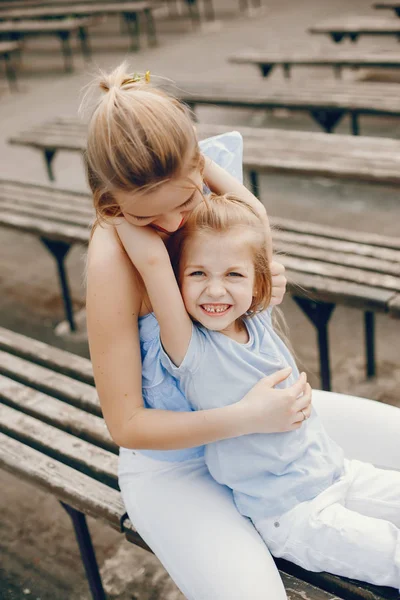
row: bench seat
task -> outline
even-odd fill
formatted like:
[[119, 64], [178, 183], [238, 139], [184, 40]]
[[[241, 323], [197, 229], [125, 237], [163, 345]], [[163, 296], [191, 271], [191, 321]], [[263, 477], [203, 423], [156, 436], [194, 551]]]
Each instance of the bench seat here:
[[[51, 494], [59, 500], [72, 519], [93, 598], [97, 600], [105, 599], [104, 593], [85, 515], [100, 519], [114, 529], [124, 534], [127, 540], [151, 552], [128, 518], [118, 489], [117, 472], [118, 449], [111, 439], [101, 415], [99, 403], [93, 383], [90, 361], [0, 327], [0, 468], [9, 472]], [[368, 585], [323, 573], [309, 573], [280, 559], [278, 563], [289, 600], [339, 600], [350, 597], [356, 600], [393, 600], [398, 597], [395, 590]], [[307, 583], [306, 578], [312, 578], [313, 584]]]
[[362, 35], [395, 36], [400, 36], [400, 22], [396, 19], [384, 18], [373, 16], [339, 16], [316, 24], [308, 28], [308, 33], [329, 35], [333, 41], [337, 43], [347, 38], [354, 42]]
[[28, 37], [39, 37], [47, 35], [53, 35], [59, 38], [64, 59], [64, 67], [66, 72], [72, 72], [73, 68], [72, 51], [70, 40], [72, 34], [76, 34], [79, 39], [83, 56], [86, 60], [90, 60], [91, 56], [87, 31], [89, 27], [95, 25], [96, 21], [90, 18], [69, 18], [58, 21], [49, 20], [37, 21], [8, 21], [0, 22], [0, 40], [6, 40], [17, 41], [22, 40]]
[[1, 30], [1, 21], [5, 21], [4, 25], [14, 23], [13, 28], [18, 28], [18, 23], [28, 23], [31, 19], [33, 24], [37, 19], [41, 19], [40, 24], [47, 23], [55, 27], [58, 23], [62, 24], [66, 18], [91, 17], [99, 17], [109, 15], [121, 15], [125, 23], [131, 38], [131, 50], [135, 51], [139, 49], [140, 32], [139, 29], [139, 16], [142, 15], [146, 22], [146, 28], [149, 46], [154, 46], [157, 42], [156, 38], [155, 27], [152, 11], [155, 5], [147, 1], [126, 1], [112, 2], [93, 2], [77, 4], [72, 4], [65, 6], [44, 6], [13, 9], [0, 11], [0, 32]]
[[263, 77], [267, 77], [273, 70], [277, 66], [281, 66], [285, 77], [290, 78], [292, 66], [332, 67], [336, 77], [340, 78], [343, 68], [386, 68], [395, 69], [400, 68], [400, 53], [392, 52], [375, 52], [365, 51], [353, 52], [345, 51], [335, 52], [331, 50], [302, 50], [290, 52], [278, 52], [263, 50], [253, 50], [249, 49], [235, 54], [229, 57], [229, 62], [237, 64], [247, 64], [255, 66], [259, 69]]
[[[259, 195], [258, 172], [269, 172], [294, 173], [306, 176], [319, 176], [343, 179], [350, 179], [392, 185], [400, 185], [400, 140], [362, 136], [337, 135], [333, 136], [323, 133], [245, 127], [241, 126], [240, 131], [244, 141], [244, 168], [249, 171], [255, 196]], [[83, 153], [86, 146], [86, 125], [75, 118], [57, 118], [16, 134], [9, 139], [9, 143], [33, 148], [42, 151], [50, 180], [54, 181], [53, 161], [57, 152], [61, 150]], [[196, 127], [199, 140], [232, 131], [233, 126], [198, 123]]]
[[[399, 318], [398, 300], [400, 296], [400, 239], [378, 235], [351, 231], [310, 223], [275, 217], [271, 222], [276, 226], [273, 233], [275, 249], [286, 268], [290, 293], [318, 330], [320, 355], [321, 384], [323, 389], [330, 389], [330, 378], [328, 332], [328, 323], [336, 304], [342, 304], [358, 308], [365, 311], [366, 350], [367, 376], [375, 375], [374, 340], [374, 312], [383, 312]], [[57, 264], [66, 315], [72, 331], [76, 329], [64, 260], [73, 244], [88, 244], [94, 214], [90, 196], [84, 193], [56, 190], [52, 187], [4, 180], [0, 182], [0, 226], [36, 235], [51, 253]]]

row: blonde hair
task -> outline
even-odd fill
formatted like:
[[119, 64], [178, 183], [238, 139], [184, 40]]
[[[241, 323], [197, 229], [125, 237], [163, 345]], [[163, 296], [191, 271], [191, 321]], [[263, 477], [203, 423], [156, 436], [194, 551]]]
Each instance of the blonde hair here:
[[272, 284], [267, 248], [265, 226], [255, 210], [243, 200], [232, 194], [219, 195], [212, 195], [193, 209], [183, 227], [176, 232], [168, 244], [172, 264], [178, 283], [180, 279], [180, 263], [184, 254], [186, 243], [195, 235], [203, 232], [224, 233], [242, 226], [250, 234], [246, 242], [250, 246], [253, 253], [255, 274], [253, 299], [246, 316], [251, 316], [265, 309], [270, 305]]
[[196, 136], [187, 107], [171, 96], [147, 82], [145, 77], [140, 78], [127, 74], [127, 64], [124, 62], [109, 74], [103, 73], [91, 84], [98, 86], [106, 94], [98, 101], [89, 123], [85, 159], [89, 184], [93, 194], [94, 205], [98, 220], [114, 217], [122, 216], [121, 208], [113, 196], [113, 190], [135, 191], [139, 190], [148, 191], [154, 187], [175, 178], [183, 177], [201, 165], [201, 157]]

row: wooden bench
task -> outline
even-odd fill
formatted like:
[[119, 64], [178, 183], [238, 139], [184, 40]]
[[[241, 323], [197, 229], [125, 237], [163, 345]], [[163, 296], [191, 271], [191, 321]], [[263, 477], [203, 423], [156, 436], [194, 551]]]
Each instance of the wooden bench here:
[[146, 1], [121, 1], [117, 2], [105, 2], [73, 4], [66, 6], [60, 6], [56, 5], [23, 8], [0, 11], [0, 21], [4, 20], [11, 21], [43, 19], [60, 19], [62, 24], [64, 18], [91, 17], [99, 17], [107, 15], [121, 15], [125, 23], [131, 38], [131, 50], [135, 51], [139, 49], [140, 41], [140, 25], [139, 18], [142, 14], [146, 22], [146, 28], [149, 45], [153, 47], [157, 43], [153, 16], [152, 11], [155, 5], [150, 2]]
[[88, 27], [95, 23], [93, 19], [85, 18], [70, 18], [65, 20], [55, 21], [23, 21], [9, 22], [11, 21], [0, 22], [0, 40], [5, 39], [17, 41], [30, 37], [37, 37], [51, 35], [58, 37], [60, 39], [62, 52], [64, 57], [64, 66], [66, 72], [72, 72], [73, 68], [72, 49], [70, 43], [71, 34], [75, 34], [79, 37], [82, 52], [85, 59], [90, 61], [91, 55], [87, 33]]
[[[151, 552], [128, 518], [118, 489], [117, 472], [118, 449], [111, 439], [103, 420], [94, 384], [90, 361], [0, 327], [0, 468], [55, 496], [71, 517], [93, 600], [106, 600], [85, 515], [99, 519], [124, 535], [128, 541]], [[355, 600], [398, 600], [398, 594], [394, 589], [377, 587], [323, 573], [311, 573], [280, 559], [278, 564], [289, 600], [338, 600], [351, 598]]]
[[[244, 169], [249, 172], [253, 193], [259, 197], [259, 173], [274, 172], [355, 180], [391, 185], [400, 185], [400, 141], [392, 139], [337, 134], [333, 136], [323, 133], [244, 127], [240, 126], [240, 131], [244, 140]], [[9, 139], [9, 143], [39, 150], [43, 155], [49, 179], [55, 181], [53, 162], [58, 151], [69, 151], [83, 153], [86, 147], [86, 124], [75, 118], [65, 118], [59, 117], [19, 133]], [[196, 127], [199, 140], [232, 131], [233, 125], [208, 125], [199, 123]]]
[[375, 53], [369, 52], [334, 52], [322, 49], [317, 52], [312, 50], [307, 51], [301, 50], [292, 52], [280, 52], [257, 50], [247, 50], [233, 55], [229, 58], [229, 62], [237, 64], [248, 64], [253, 65], [259, 69], [263, 77], [267, 77], [277, 65], [282, 67], [285, 78], [290, 78], [292, 66], [332, 67], [336, 78], [341, 78], [343, 68], [385, 68], [396, 69], [400, 68], [400, 53], [386, 52]]
[[389, 9], [394, 11], [396, 15], [400, 17], [400, 2], [392, 2], [384, 1], [386, 2], [381, 2], [373, 4], [373, 7], [377, 9]]
[[17, 90], [17, 83], [16, 70], [13, 64], [13, 55], [20, 53], [20, 46], [18, 42], [0, 42], [0, 58], [4, 59], [5, 66], [5, 70], [11, 92]]
[[365, 16], [351, 16], [347, 17], [337, 17], [317, 24], [308, 28], [308, 32], [314, 34], [322, 34], [329, 35], [336, 44], [347, 38], [355, 43], [361, 35], [365, 35], [390, 36], [394, 35], [400, 38], [400, 22], [395, 19], [389, 19]]
[[400, 84], [346, 83], [327, 83], [316, 80], [299, 83], [274, 84], [262, 82], [257, 86], [252, 86], [212, 83], [205, 84], [186, 82], [180, 82], [178, 88], [167, 86], [168, 91], [172, 91], [194, 111], [198, 105], [267, 110], [265, 109], [284, 108], [291, 111], [307, 112], [327, 133], [332, 133], [335, 127], [345, 115], [349, 115], [352, 135], [360, 135], [359, 115], [366, 115], [400, 117]]
[[[309, 223], [277, 218], [271, 221], [277, 228], [274, 234], [275, 248], [287, 270], [289, 290], [296, 302], [316, 328], [318, 335], [321, 381], [322, 389], [330, 390], [331, 384], [328, 335], [328, 323], [336, 305], [341, 304], [359, 308], [365, 312], [366, 369], [368, 378], [375, 375], [374, 312], [383, 312], [400, 319], [400, 239], [372, 234], [360, 233]], [[87, 244], [94, 215], [90, 196], [83, 193], [57, 190], [53, 187], [2, 180], [0, 184], [0, 226], [33, 234], [39, 238], [55, 259], [58, 269], [66, 317], [72, 332], [76, 329], [65, 266], [65, 259], [70, 248], [76, 243]]]

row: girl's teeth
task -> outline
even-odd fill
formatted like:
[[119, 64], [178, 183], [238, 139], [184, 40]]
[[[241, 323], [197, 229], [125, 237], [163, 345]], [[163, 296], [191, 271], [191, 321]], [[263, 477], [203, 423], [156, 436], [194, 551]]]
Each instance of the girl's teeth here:
[[228, 305], [224, 305], [222, 306], [217, 306], [219, 307], [211, 306], [203, 306], [203, 308], [207, 311], [205, 312], [216, 313], [220, 313], [225, 311], [228, 307]]

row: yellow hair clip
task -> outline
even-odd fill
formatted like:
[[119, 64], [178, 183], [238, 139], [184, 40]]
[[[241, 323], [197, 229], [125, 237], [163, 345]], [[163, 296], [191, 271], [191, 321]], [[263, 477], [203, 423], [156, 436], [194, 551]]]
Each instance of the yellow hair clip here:
[[144, 76], [141, 75], [137, 73], [134, 73], [132, 77], [128, 79], [126, 79], [122, 82], [122, 86], [126, 85], [140, 82], [144, 80], [146, 83], [150, 83], [150, 71], [146, 71]]

